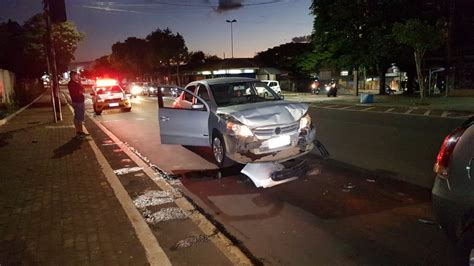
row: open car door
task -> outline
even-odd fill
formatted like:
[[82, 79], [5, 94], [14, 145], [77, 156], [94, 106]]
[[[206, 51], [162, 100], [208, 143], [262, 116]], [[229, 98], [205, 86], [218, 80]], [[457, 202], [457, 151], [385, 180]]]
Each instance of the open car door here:
[[209, 123], [210, 111], [208, 104], [202, 99], [190, 91], [178, 87], [178, 97], [174, 97], [158, 90], [158, 115], [161, 140], [161, 144], [174, 144], [194, 146], [210, 146], [208, 123]]

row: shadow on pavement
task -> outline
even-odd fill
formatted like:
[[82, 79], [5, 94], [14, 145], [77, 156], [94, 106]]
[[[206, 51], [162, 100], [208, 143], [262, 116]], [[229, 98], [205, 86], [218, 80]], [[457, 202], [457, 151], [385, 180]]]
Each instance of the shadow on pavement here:
[[78, 138], [74, 137], [68, 141], [68, 142], [57, 148], [52, 152], [54, 152], [54, 156], [53, 154], [52, 159], [58, 159], [70, 154], [74, 153], [76, 150], [80, 149], [83, 142], [84, 141]]

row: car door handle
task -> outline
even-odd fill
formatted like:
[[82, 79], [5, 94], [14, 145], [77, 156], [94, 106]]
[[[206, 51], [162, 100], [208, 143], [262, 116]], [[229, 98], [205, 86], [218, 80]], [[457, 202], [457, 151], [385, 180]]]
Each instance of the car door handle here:
[[163, 121], [168, 121], [171, 119], [169, 117], [165, 116], [160, 116], [160, 120]]

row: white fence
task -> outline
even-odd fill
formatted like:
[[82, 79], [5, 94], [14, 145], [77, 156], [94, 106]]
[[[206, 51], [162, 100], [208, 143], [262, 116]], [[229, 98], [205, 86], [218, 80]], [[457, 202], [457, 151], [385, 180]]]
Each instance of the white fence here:
[[14, 92], [15, 78], [15, 74], [7, 70], [0, 69], [0, 103], [12, 103], [14, 100]]

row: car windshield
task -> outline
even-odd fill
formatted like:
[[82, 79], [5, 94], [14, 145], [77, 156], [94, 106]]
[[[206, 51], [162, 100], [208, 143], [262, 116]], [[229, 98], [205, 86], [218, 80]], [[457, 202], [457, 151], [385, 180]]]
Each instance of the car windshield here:
[[251, 82], [240, 82], [220, 84], [210, 85], [211, 90], [217, 105], [221, 107], [226, 106], [243, 104], [255, 102], [278, 100], [279, 98], [267, 85], [266, 83], [258, 81], [253, 81]]
[[118, 86], [109, 86], [107, 87], [99, 87], [95, 88], [97, 94], [102, 94], [110, 92], [111, 93], [121, 93], [122, 91], [122, 89]]

